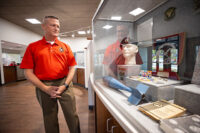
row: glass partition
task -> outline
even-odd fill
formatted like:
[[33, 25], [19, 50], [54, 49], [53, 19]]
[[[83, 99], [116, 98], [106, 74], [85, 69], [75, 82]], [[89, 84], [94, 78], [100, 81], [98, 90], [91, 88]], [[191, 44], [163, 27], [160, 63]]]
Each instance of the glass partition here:
[[[198, 72], [200, 69], [194, 65], [200, 57], [198, 57], [200, 42], [200, 27], [199, 23], [200, 21], [199, 8], [195, 6], [196, 2], [189, 0], [181, 1], [183, 0], [161, 0], [137, 1], [137, 2], [130, 0], [122, 1], [124, 0], [104, 0], [93, 19], [94, 60], [94, 76], [96, 81], [101, 80], [103, 77], [108, 76], [112, 77], [125, 84], [126, 84], [126, 78], [133, 76], [145, 77], [152, 82], [152, 77], [158, 77], [164, 81], [169, 80], [181, 81], [181, 83], [192, 83], [193, 71]], [[142, 12], [141, 14], [137, 15], [133, 13], [134, 8]], [[200, 78], [200, 75], [196, 76]]]

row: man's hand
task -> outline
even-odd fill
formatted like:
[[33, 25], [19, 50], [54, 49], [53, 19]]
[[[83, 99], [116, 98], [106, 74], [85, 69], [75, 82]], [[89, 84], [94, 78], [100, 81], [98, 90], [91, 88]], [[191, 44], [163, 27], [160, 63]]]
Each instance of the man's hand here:
[[56, 95], [59, 96], [62, 94], [65, 89], [66, 89], [64, 85], [60, 86], [59, 85], [57, 92], [56, 90]]
[[61, 96], [56, 94], [59, 88], [60, 87], [54, 86], [46, 86], [45, 91], [48, 95], [50, 95], [51, 98], [60, 98]]
[[47, 91], [45, 91], [49, 96], [50, 94], [51, 98], [61, 98], [61, 95], [65, 89], [66, 89], [64, 85], [58, 87], [56, 86], [47, 86], [45, 90]]

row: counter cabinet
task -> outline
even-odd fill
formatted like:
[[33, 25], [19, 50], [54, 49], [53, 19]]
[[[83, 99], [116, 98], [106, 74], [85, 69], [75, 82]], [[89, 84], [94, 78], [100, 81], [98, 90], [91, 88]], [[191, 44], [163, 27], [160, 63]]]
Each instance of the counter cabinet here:
[[21, 67], [19, 66], [4, 66], [4, 73], [5, 83], [16, 82], [16, 81], [25, 80], [26, 79], [24, 74], [24, 70], [19, 68]]
[[113, 133], [125, 133], [125, 132], [118, 122], [115, 119], [112, 115], [107, 109], [101, 101], [98, 96], [99, 95], [95, 95], [95, 106], [96, 104], [95, 108], [96, 112], [95, 111], [96, 118], [95, 123], [96, 121], [96, 133], [110, 133], [108, 132]]
[[17, 73], [16, 66], [4, 66], [3, 69], [4, 69], [4, 73], [5, 83], [13, 82], [17, 81]]

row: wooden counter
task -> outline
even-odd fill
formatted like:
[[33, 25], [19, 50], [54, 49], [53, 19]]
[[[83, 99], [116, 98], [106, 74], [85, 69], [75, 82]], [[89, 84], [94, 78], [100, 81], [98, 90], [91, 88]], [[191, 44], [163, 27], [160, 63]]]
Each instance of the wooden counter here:
[[16, 66], [4, 66], [4, 75], [5, 83], [13, 82], [17, 81], [17, 75], [16, 70]]
[[81, 85], [85, 86], [85, 69], [83, 68], [77, 68], [77, 83]]

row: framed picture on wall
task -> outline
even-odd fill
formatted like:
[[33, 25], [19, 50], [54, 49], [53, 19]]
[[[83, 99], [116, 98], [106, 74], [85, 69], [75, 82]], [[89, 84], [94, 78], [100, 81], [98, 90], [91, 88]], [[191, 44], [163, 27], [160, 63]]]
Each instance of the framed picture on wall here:
[[[154, 42], [153, 46], [152, 53], [156, 53], [156, 69], [154, 64], [154, 68], [153, 75], [157, 77], [157, 73], [160, 72], [169, 73], [169, 77], [168, 78], [179, 80], [180, 79], [178, 75], [179, 70], [179, 66], [182, 61], [183, 57], [183, 53], [185, 42], [185, 33], [178, 33], [180, 34], [176, 34], [160, 38], [154, 40]], [[152, 61], [155, 61], [155, 56], [152, 56]]]

